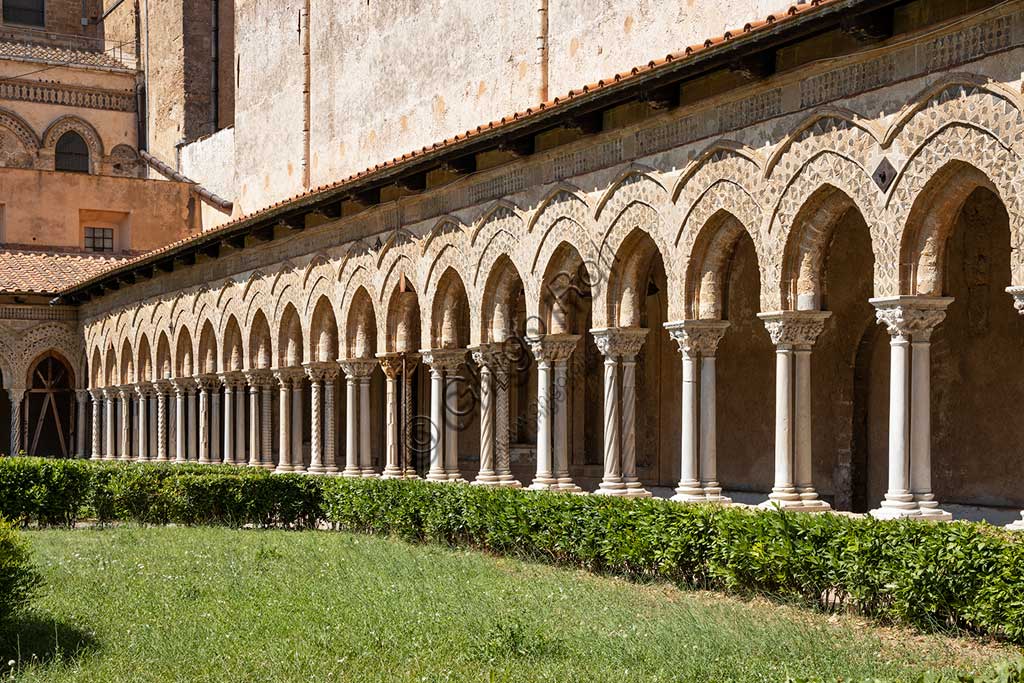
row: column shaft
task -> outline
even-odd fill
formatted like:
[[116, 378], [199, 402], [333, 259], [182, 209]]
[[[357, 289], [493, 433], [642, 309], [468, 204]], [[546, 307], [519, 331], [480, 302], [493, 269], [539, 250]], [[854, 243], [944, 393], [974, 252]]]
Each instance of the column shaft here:
[[157, 391], [157, 460], [163, 462], [168, 461], [167, 449], [168, 445], [167, 440], [167, 391], [166, 387], [158, 386]]
[[311, 439], [311, 461], [309, 469], [310, 473], [325, 473], [321, 446], [322, 416], [321, 377], [315, 374], [310, 374], [311, 398], [311, 413], [310, 417]]
[[684, 502], [702, 502], [706, 498], [700, 482], [698, 440], [698, 399], [697, 366], [699, 360], [696, 352], [692, 348], [682, 349], [682, 414], [681, 469], [680, 482], [673, 500]]
[[92, 395], [91, 452], [90, 459], [94, 460], [98, 460], [102, 459], [101, 431], [102, 423], [101, 409], [102, 399], [102, 394], [95, 390]]
[[210, 417], [209, 413], [210, 393], [209, 383], [204, 380], [200, 385], [198, 393], [199, 415], [198, 413], [199, 447], [199, 457], [198, 461], [203, 464], [209, 464], [212, 462], [210, 456]]
[[493, 389], [493, 378], [491, 370], [486, 363], [481, 363], [479, 367], [480, 397], [480, 470], [473, 484], [486, 485], [495, 485], [498, 480], [495, 470], [494, 453], [494, 422]]
[[618, 358], [609, 353], [604, 357], [604, 394], [603, 399], [604, 435], [604, 470], [602, 480], [596, 493], [603, 495], [624, 495], [626, 487], [621, 475], [621, 460], [619, 428], [620, 422], [619, 410], [618, 367]]
[[537, 468], [535, 477], [529, 488], [544, 490], [553, 488], [557, 483], [552, 471], [552, 436], [551, 429], [552, 421], [551, 398], [551, 361], [539, 359], [537, 363], [538, 380], [537, 385], [538, 422], [537, 429]]
[[346, 465], [342, 476], [357, 477], [361, 475], [359, 460], [358, 431], [359, 427], [358, 412], [358, 389], [357, 378], [351, 374], [346, 376]]
[[386, 463], [382, 478], [402, 478], [402, 472], [399, 462], [399, 420], [397, 398], [398, 400], [398, 373], [393, 367], [385, 371], [386, 383]]
[[230, 380], [226, 380], [224, 385], [225, 389], [223, 419], [224, 417], [223, 442], [223, 449], [222, 460], [223, 464], [231, 464], [233, 461], [233, 457], [235, 449], [235, 432], [234, 428], [235, 418], [235, 405], [231, 395], [231, 384]]
[[445, 418], [444, 401], [444, 374], [440, 369], [432, 366], [430, 371], [431, 379], [430, 469], [426, 478], [431, 481], [447, 481], [447, 476], [444, 465]]
[[303, 444], [303, 382], [301, 376], [293, 377], [292, 397], [291, 433], [292, 435], [291, 456], [292, 470], [298, 472], [302, 472], [306, 470], [304, 459]]
[[336, 457], [336, 422], [337, 416], [335, 406], [335, 383], [338, 371], [334, 370], [326, 375], [324, 386], [324, 463], [325, 471], [330, 474], [338, 472]]
[[281, 472], [287, 472], [292, 471], [291, 458], [291, 444], [292, 440], [290, 420], [291, 406], [290, 378], [284, 375], [277, 377], [280, 385], [279, 404], [279, 459], [276, 471]]

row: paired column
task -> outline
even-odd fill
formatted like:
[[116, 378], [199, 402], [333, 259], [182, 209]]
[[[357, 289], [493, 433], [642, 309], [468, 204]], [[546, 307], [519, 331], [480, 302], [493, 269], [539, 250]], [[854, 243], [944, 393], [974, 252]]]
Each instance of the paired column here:
[[[261, 391], [265, 384], [269, 384], [271, 379], [267, 374], [261, 371], [249, 371], [244, 374], [244, 380], [248, 388], [249, 404], [249, 454], [248, 467], [258, 467], [262, 466], [261, 451], [262, 418], [260, 406]], [[227, 401], [224, 407], [227, 411]], [[225, 453], [229, 452], [226, 447]]]
[[211, 425], [210, 410], [210, 394], [219, 388], [220, 382], [218, 378], [211, 376], [202, 376], [197, 378], [196, 382], [198, 394], [198, 447], [199, 453], [198, 462], [202, 464], [212, 464], [210, 430]]
[[236, 433], [235, 426], [236, 419], [235, 412], [236, 405], [233, 399], [233, 388], [241, 380], [233, 373], [226, 373], [219, 378], [224, 388], [223, 415], [223, 446], [221, 460], [223, 464], [235, 464], [234, 458]]
[[717, 407], [716, 350], [729, 325], [729, 321], [715, 320], [689, 320], [664, 324], [672, 338], [677, 342], [682, 358], [681, 478], [672, 500], [683, 502], [702, 502], [729, 504], [732, 500], [723, 496], [721, 487], [717, 479]]
[[167, 398], [171, 394], [173, 387], [172, 383], [168, 380], [160, 380], [154, 384], [154, 390], [156, 394], [157, 402], [157, 414], [156, 418], [157, 430], [157, 438], [156, 445], [157, 461], [162, 462], [168, 462], [168, 405]]
[[83, 460], [86, 456], [86, 430], [88, 415], [88, 403], [90, 395], [90, 391], [83, 389], [79, 389], [75, 391], [77, 412], [76, 411], [75, 444], [75, 457]]
[[137, 434], [138, 460], [145, 461], [151, 458], [149, 443], [148, 401], [153, 391], [153, 386], [149, 383], [141, 383], [135, 387], [137, 398], [137, 424], [136, 428]]
[[788, 510], [816, 512], [830, 509], [828, 503], [819, 499], [812, 482], [812, 464], [810, 351], [831, 313], [827, 311], [785, 311], [758, 314], [765, 324], [776, 350], [775, 482], [769, 499], [761, 505], [768, 508], [782, 507]]
[[505, 343], [496, 342], [482, 345], [472, 350], [474, 362], [479, 366], [480, 384], [480, 426], [481, 430], [480, 447], [480, 471], [473, 484], [491, 486], [521, 487], [521, 483], [513, 477], [510, 468], [509, 400], [510, 376], [510, 358]]
[[386, 428], [385, 467], [381, 476], [385, 479], [398, 479], [405, 478], [405, 474], [399, 460], [400, 438], [399, 384], [402, 374], [403, 358], [398, 354], [380, 355], [379, 360], [386, 382], [386, 411], [385, 422]]
[[888, 489], [879, 508], [871, 511], [871, 515], [880, 518], [919, 517], [938, 520], [953, 519], [949, 513], [940, 509], [931, 489], [930, 382], [930, 335], [944, 318], [946, 308], [954, 299], [947, 297], [903, 296], [872, 299], [878, 321], [886, 326], [890, 336], [890, 383]]
[[[296, 440], [293, 433], [293, 429], [301, 429], [301, 411], [296, 411], [293, 396], [298, 395], [301, 401], [301, 384], [304, 373], [302, 369], [288, 368], [274, 371], [274, 376], [279, 385], [279, 456], [276, 472], [302, 471], [304, 466], [295, 467], [293, 460], [293, 450]], [[297, 456], [301, 463], [301, 452]]]
[[635, 428], [636, 360], [648, 333], [648, 329], [636, 328], [610, 328], [591, 331], [599, 350], [605, 358], [604, 363], [604, 474], [600, 485], [595, 494], [604, 495], [647, 497], [651, 495], [642, 485], [637, 475], [636, 442]]
[[187, 410], [186, 406], [192, 387], [192, 379], [178, 379], [172, 380], [175, 394], [175, 462], [182, 463], [187, 462], [188, 456], [186, 445], [186, 424]]
[[101, 439], [102, 416], [101, 411], [103, 403], [103, 393], [101, 389], [94, 389], [89, 390], [92, 400], [91, 446], [90, 460], [101, 460], [103, 456], [102, 440]]
[[321, 474], [337, 472], [335, 457], [335, 431], [334, 384], [338, 374], [338, 368], [335, 363], [325, 362], [306, 363], [306, 372], [311, 384], [311, 464], [308, 472]]
[[25, 390], [24, 388], [12, 388], [8, 390], [10, 405], [10, 434], [11, 438], [10, 447], [10, 454], [15, 456], [19, 454], [23, 447], [23, 428], [22, 407]]
[[569, 473], [568, 421], [568, 402], [569, 382], [568, 363], [579, 340], [580, 335], [558, 334], [549, 334], [530, 341], [531, 348], [537, 361], [538, 375], [538, 388], [537, 473], [529, 489], [575, 492], [582, 490], [573, 483]]
[[460, 349], [423, 350], [423, 360], [431, 369], [430, 469], [426, 480], [437, 481], [464, 482], [458, 467], [458, 436], [460, 429], [459, 420], [461, 413], [459, 406], [459, 383], [462, 379], [458, 371], [465, 361], [465, 351]]
[[353, 359], [340, 362], [346, 378], [346, 465], [342, 473], [345, 477], [371, 477], [378, 476], [373, 468], [370, 435], [370, 412], [369, 383], [372, 372], [377, 363], [375, 359]]
[[134, 394], [133, 387], [129, 385], [124, 385], [119, 388], [118, 394], [120, 401], [119, 438], [119, 460], [128, 461], [132, 460], [132, 447], [130, 438], [131, 432], [131, 411], [132, 399]]
[[[117, 394], [117, 389], [112, 387], [106, 387], [103, 391], [105, 401], [104, 426], [105, 435], [103, 457], [104, 460], [114, 460], [116, 456], [116, 426], [117, 422], [116, 417], [116, 407], [115, 402]], [[12, 401], [12, 423], [15, 404]], [[19, 433], [20, 431], [20, 414], [19, 416]], [[20, 444], [20, 432], [18, 438]], [[12, 431], [12, 441], [14, 436]]]

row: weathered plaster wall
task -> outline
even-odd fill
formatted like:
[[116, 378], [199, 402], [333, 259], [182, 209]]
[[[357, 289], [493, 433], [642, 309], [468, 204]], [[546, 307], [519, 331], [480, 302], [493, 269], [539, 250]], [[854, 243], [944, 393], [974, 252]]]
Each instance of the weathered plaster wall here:
[[[201, 174], [203, 186], [222, 197], [229, 198], [235, 196], [235, 171], [234, 158], [235, 154], [234, 127], [228, 127], [181, 148], [181, 171], [188, 177], [195, 179], [196, 174]], [[208, 230], [226, 222], [234, 216], [240, 215], [240, 206], [236, 201], [232, 214], [227, 214], [202, 201], [201, 206], [203, 230]]]
[[119, 236], [119, 247], [133, 251], [150, 250], [186, 236], [199, 226], [194, 226], [195, 200], [188, 185], [170, 182], [21, 169], [0, 169], [0, 202], [3, 206], [5, 242], [14, 244], [77, 248], [83, 246], [82, 215], [101, 217], [105, 223], [116, 223], [123, 237]]
[[594, 0], [549, 0], [550, 58], [550, 97], [561, 96], [567, 91], [660, 58], [730, 30], [741, 29], [745, 22], [763, 21], [769, 13], [785, 11], [784, 3], [774, 0], [740, 0], [733, 2], [711, 2], [696, 0], [681, 2]]

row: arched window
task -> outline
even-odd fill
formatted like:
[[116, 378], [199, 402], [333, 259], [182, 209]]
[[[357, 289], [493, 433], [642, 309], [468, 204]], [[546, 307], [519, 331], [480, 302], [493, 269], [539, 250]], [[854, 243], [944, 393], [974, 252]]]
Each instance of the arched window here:
[[3, 23], [9, 23], [41, 27], [45, 26], [45, 0], [3, 0]]
[[84, 172], [89, 173], [89, 150], [85, 141], [77, 132], [67, 131], [57, 141], [55, 153], [55, 169], [59, 171]]

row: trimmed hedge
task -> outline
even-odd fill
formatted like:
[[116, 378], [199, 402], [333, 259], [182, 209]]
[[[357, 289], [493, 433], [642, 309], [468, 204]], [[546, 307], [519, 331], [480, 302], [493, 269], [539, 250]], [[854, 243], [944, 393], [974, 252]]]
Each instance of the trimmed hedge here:
[[4, 622], [26, 605], [42, 579], [32, 566], [27, 544], [7, 521], [0, 517], [0, 623]]
[[741, 594], [765, 594], [825, 609], [851, 609], [887, 622], [911, 624], [924, 629], [960, 630], [993, 635], [1024, 644], [1024, 538], [981, 523], [885, 522], [834, 515], [791, 514], [709, 506], [680, 505], [666, 501], [563, 495], [459, 485], [270, 474], [263, 470], [227, 466], [102, 463], [0, 457], [0, 513], [19, 524], [68, 525], [85, 518], [103, 521], [309, 528], [323, 522], [352, 531], [393, 535], [415, 542], [436, 542], [644, 580], [665, 579], [683, 586], [716, 589]]

